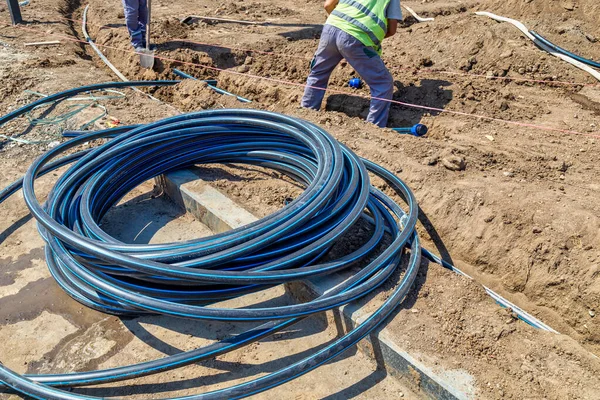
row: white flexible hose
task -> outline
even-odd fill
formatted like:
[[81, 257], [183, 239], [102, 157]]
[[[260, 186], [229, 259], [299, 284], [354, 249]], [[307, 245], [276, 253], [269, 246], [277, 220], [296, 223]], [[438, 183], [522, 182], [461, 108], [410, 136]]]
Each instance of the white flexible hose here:
[[402, 7], [403, 7], [419, 22], [425, 22], [434, 21], [434, 18], [424, 18], [419, 16], [414, 10], [407, 6], [403, 4], [402, 3]]
[[486, 16], [500, 22], [507, 22], [512, 24], [519, 29], [522, 33], [539, 47], [549, 53], [575, 66], [591, 75], [599, 81], [600, 81], [600, 72], [595, 70], [581, 62], [561, 53], [557, 52], [548, 46], [538, 40], [532, 35], [524, 24], [519, 21], [513, 19], [500, 16], [487, 12], [475, 12], [476, 15], [482, 16]]
[[86, 40], [98, 55], [101, 59], [121, 80], [125, 82], [130, 81], [109, 61], [99, 49], [89, 35], [87, 31], [87, 13], [90, 5], [87, 5], [84, 10], [83, 14], [82, 27], [82, 31]]

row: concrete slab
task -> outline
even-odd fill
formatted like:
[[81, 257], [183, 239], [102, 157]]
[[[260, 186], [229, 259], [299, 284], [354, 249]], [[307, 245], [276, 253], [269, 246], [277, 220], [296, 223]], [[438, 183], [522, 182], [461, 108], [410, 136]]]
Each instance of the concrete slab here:
[[173, 201], [216, 233], [221, 233], [252, 222], [256, 220], [255, 216], [235, 203], [213, 187], [201, 180], [196, 169], [191, 168], [170, 173], [168, 177], [162, 176], [156, 179], [158, 184]]

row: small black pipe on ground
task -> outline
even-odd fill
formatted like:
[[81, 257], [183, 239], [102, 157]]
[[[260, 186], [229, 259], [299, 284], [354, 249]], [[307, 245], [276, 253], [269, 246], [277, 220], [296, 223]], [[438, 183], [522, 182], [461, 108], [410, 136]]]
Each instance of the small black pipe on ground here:
[[23, 22], [22, 18], [21, 13], [19, 2], [18, 0], [7, 0], [7, 3], [9, 11], [11, 16], [12, 24], [16, 25]]

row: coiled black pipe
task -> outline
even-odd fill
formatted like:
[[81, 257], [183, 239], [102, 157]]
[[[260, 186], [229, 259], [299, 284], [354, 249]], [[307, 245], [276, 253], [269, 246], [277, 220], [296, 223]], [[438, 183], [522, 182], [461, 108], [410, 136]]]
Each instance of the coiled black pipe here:
[[[70, 150], [87, 141], [113, 136], [108, 130], [81, 135], [50, 150], [33, 163], [23, 179], [0, 192], [0, 204], [22, 186], [24, 197], [46, 243], [46, 259], [51, 272], [59, 285], [76, 300], [92, 308], [117, 315], [164, 314], [187, 318], [239, 321], [264, 321], [261, 325], [244, 333], [206, 347], [148, 362], [107, 370], [51, 375], [21, 376], [0, 364], [0, 379], [6, 386], [34, 398], [51, 399], [85, 399], [94, 398], [59, 389], [135, 378], [183, 366], [228, 352], [270, 335], [309, 315], [331, 309], [366, 296], [392, 276], [400, 276], [392, 294], [370, 317], [347, 334], [315, 353], [283, 369], [257, 379], [221, 390], [185, 397], [189, 399], [240, 398], [266, 390], [313, 370], [355, 344], [379, 326], [400, 304], [416, 277], [421, 255], [419, 240], [415, 230], [418, 208], [411, 192], [396, 176], [376, 164], [360, 158], [316, 125], [284, 115], [254, 110], [216, 110], [182, 115], [130, 129], [95, 149], [69, 154]], [[113, 205], [137, 185], [160, 174], [197, 164], [226, 162], [246, 163], [279, 170], [307, 188], [298, 198], [274, 214], [241, 228], [206, 238], [177, 243], [153, 245], [135, 245], [122, 243], [104, 233], [98, 223]], [[350, 278], [314, 301], [281, 307], [228, 309], [209, 306], [214, 302], [287, 282], [329, 274], [349, 267], [366, 258], [372, 259]], [[370, 237], [357, 249], [338, 259], [323, 259], [323, 255], [361, 219], [373, 225]], [[74, 163], [57, 181], [44, 204], [40, 204], [35, 195], [34, 184], [37, 177], [70, 163]], [[406, 211], [385, 194], [371, 186], [368, 171], [384, 179], [406, 201]], [[389, 244], [379, 253], [373, 253], [383, 242], [386, 231], [390, 236]], [[394, 274], [401, 264], [407, 267], [401, 274]]]

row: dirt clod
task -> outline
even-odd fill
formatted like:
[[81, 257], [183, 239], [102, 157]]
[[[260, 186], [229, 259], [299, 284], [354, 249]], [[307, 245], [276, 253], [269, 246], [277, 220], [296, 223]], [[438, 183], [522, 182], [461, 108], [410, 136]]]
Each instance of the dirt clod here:
[[452, 171], [462, 171], [466, 169], [466, 162], [463, 157], [452, 155], [442, 158], [442, 164], [448, 169]]

